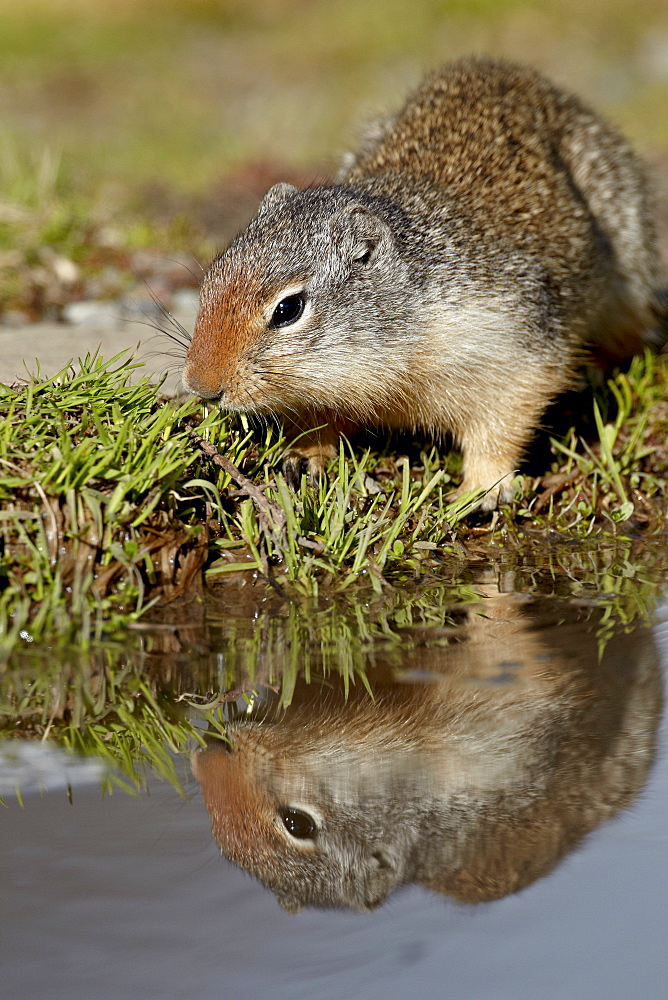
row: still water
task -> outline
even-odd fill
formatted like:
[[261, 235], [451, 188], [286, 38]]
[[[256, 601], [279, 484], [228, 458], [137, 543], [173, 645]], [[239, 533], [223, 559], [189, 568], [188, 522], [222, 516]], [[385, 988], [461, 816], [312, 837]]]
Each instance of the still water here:
[[[214, 741], [176, 760], [187, 796], [153, 775], [137, 798], [118, 792], [100, 797], [100, 764], [66, 757], [54, 746], [7, 740], [0, 756], [0, 904], [3, 995], [31, 1000], [168, 998], [403, 998], [412, 994], [458, 1000], [665, 999], [668, 995], [668, 772], [662, 716], [664, 676], [668, 663], [668, 608], [634, 617], [619, 596], [542, 593], [479, 579], [472, 584], [479, 599], [453, 604], [446, 615], [412, 613], [410, 622], [379, 629], [351, 652], [349, 631], [334, 635], [328, 670], [319, 669], [311, 632], [305, 627], [297, 655], [310, 669], [293, 671], [295, 638], [282, 633], [276, 621], [241, 625], [231, 617], [210, 628], [211, 665], [255, 655], [253, 696], [228, 705], [230, 746]], [[261, 645], [242, 645], [244, 628], [249, 639], [263, 632]], [[354, 666], [337, 675], [336, 655]], [[173, 656], [188, 658], [182, 641]]]

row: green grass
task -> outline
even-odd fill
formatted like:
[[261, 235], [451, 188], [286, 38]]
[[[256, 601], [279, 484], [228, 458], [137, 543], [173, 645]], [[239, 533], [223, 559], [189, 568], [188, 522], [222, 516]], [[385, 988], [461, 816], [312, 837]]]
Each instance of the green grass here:
[[[547, 509], [547, 521], [554, 520], [556, 514], [561, 526], [578, 535], [587, 535], [598, 530], [606, 520], [612, 525], [626, 525], [626, 529], [651, 526], [657, 530], [665, 529], [668, 468], [668, 450], [666, 444], [666, 420], [668, 416], [668, 386], [665, 357], [659, 359], [648, 350], [645, 355], [634, 359], [627, 372], [621, 372], [607, 382], [606, 390], [595, 394], [591, 402], [595, 433], [593, 442], [570, 432], [563, 441], [553, 440], [552, 444], [558, 459], [551, 470], [556, 489], [545, 479], [546, 495], [535, 498], [522, 513], [534, 519], [536, 524], [545, 523], [540, 511]], [[550, 496], [549, 507], [545, 506], [545, 496]], [[554, 497], [560, 498], [554, 507]]]
[[[146, 590], [159, 574], [151, 558], [151, 531], [172, 538], [174, 529], [170, 493], [191, 461], [186, 448], [187, 432], [173, 433], [186, 409], [159, 405], [159, 389], [145, 380], [132, 384], [128, 381], [137, 368], [131, 363], [88, 358], [76, 373], [73, 368], [17, 388], [1, 387], [2, 439], [0, 446], [0, 528], [5, 546], [0, 570], [6, 581], [0, 602], [0, 650], [7, 653], [20, 632], [28, 627], [37, 639], [53, 633], [82, 643], [140, 614], [146, 601]], [[197, 546], [203, 527], [178, 524], [179, 549], [184, 553]], [[164, 580], [168, 590], [178, 584], [176, 567], [170, 581]]]
[[[525, 480], [525, 496], [490, 519], [466, 518], [476, 497], [450, 502], [458, 456], [421, 444], [398, 456], [395, 441], [386, 451], [361, 450], [344, 442], [327, 481], [291, 492], [279, 468], [283, 442], [275, 426], [256, 427], [192, 400], [181, 404], [161, 398], [159, 387], [137, 376], [139, 366], [130, 359], [91, 357], [52, 376], [0, 389], [0, 581], [0, 657], [7, 659], [22, 633], [37, 641], [95, 643], [138, 620], [155, 603], [201, 593], [204, 581], [211, 586], [231, 580], [261, 579], [284, 599], [312, 600], [341, 593], [380, 595], [389, 588], [412, 585], [442, 572], [443, 561], [463, 562], [483, 543], [529, 549], [552, 537], [575, 539], [662, 534], [666, 526], [667, 422], [666, 363], [648, 354], [611, 382], [609, 394], [592, 403], [600, 441], [553, 441], [555, 460], [544, 476]], [[615, 415], [603, 416], [607, 404], [616, 406]]]
[[[243, 419], [238, 421], [190, 400], [180, 405], [160, 398], [160, 389], [146, 380], [130, 381], [138, 366], [129, 360], [88, 357], [79, 366], [18, 386], [0, 388], [0, 535], [3, 545], [0, 573], [5, 582], [0, 602], [0, 655], [8, 656], [22, 631], [37, 641], [55, 637], [79, 644], [97, 640], [136, 620], [154, 600], [170, 600], [200, 588], [203, 570], [210, 579], [229, 574], [261, 574], [275, 586], [313, 597], [324, 587], [337, 591], [361, 583], [378, 592], [385, 584], [385, 573], [397, 580], [420, 575], [422, 561], [453, 538], [453, 528], [467, 510], [465, 502], [447, 503], [448, 476], [434, 449], [425, 453], [419, 470], [401, 462], [398, 479], [381, 488], [369, 475], [377, 461], [368, 453], [346, 459], [342, 445], [337, 474], [315, 491], [305, 486], [293, 495], [277, 467], [282, 443], [277, 431], [269, 426], [258, 436]], [[204, 440], [230, 465], [232, 473], [218, 467], [198, 446]], [[263, 493], [250, 487], [237, 468], [242, 465], [246, 477], [265, 483]]]

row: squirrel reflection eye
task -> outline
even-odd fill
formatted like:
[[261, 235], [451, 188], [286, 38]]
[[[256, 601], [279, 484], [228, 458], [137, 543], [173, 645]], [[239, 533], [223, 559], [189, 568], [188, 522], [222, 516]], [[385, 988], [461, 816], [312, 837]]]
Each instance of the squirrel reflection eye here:
[[271, 320], [271, 326], [276, 327], [282, 327], [290, 325], [297, 321], [303, 313], [305, 306], [305, 297], [301, 292], [293, 295], [288, 296], [280, 301], [274, 309]]
[[286, 830], [296, 839], [314, 839], [317, 830], [316, 825], [312, 817], [306, 813], [300, 810], [288, 807], [282, 807], [278, 811], [280, 817]]

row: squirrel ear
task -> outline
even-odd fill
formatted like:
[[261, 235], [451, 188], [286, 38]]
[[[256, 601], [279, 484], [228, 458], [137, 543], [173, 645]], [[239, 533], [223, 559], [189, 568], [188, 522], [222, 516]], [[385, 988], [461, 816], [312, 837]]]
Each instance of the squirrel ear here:
[[292, 185], [284, 182], [279, 182], [270, 188], [265, 195], [260, 204], [257, 215], [261, 215], [270, 209], [289, 199], [293, 195], [297, 193], [298, 189]]
[[373, 910], [384, 903], [389, 895], [400, 883], [400, 868], [395, 850], [389, 845], [381, 844], [376, 844], [373, 851], [365, 858], [362, 866], [360, 892], [361, 896], [359, 909], [363, 911]]
[[283, 910], [291, 914], [295, 914], [300, 913], [303, 909], [303, 905], [297, 900], [287, 896], [276, 896], [279, 904]]
[[390, 247], [392, 243], [392, 235], [389, 227], [382, 218], [358, 203], [351, 203], [336, 212], [330, 223], [333, 240], [349, 263], [369, 266], [382, 250]]

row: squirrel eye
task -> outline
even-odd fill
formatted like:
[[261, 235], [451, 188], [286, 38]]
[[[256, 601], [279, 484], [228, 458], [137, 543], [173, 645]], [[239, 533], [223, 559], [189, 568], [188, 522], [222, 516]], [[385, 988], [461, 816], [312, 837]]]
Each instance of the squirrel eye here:
[[305, 297], [303, 293], [299, 293], [288, 296], [280, 301], [274, 309], [271, 320], [272, 327], [283, 327], [291, 324], [297, 321], [301, 316], [304, 310], [305, 304]]
[[300, 810], [288, 807], [282, 807], [278, 811], [280, 817], [287, 831], [294, 837], [298, 839], [314, 839], [317, 830], [315, 822], [311, 816]]

